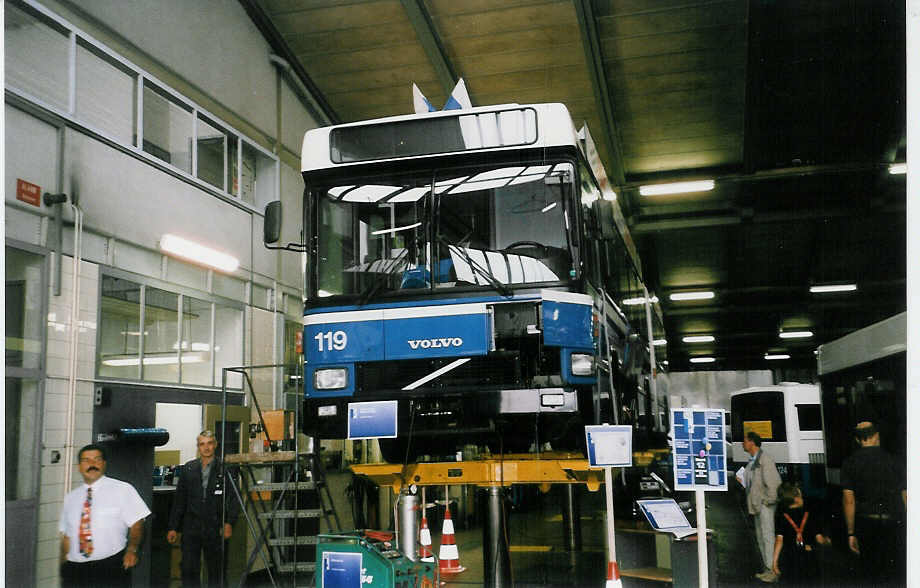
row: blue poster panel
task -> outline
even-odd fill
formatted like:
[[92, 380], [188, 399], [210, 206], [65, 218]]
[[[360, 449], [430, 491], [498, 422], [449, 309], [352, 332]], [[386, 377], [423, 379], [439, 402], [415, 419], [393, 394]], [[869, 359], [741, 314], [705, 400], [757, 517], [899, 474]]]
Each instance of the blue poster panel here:
[[725, 411], [721, 409], [691, 408], [671, 409], [671, 428], [673, 439], [673, 455], [675, 490], [694, 490], [727, 491], [727, 476]]
[[349, 403], [348, 408], [347, 420], [348, 426], [347, 439], [393, 438], [397, 437], [397, 424], [398, 400], [380, 401]]
[[322, 559], [321, 581], [320, 588], [361, 588], [362, 554], [351, 552], [324, 552]]

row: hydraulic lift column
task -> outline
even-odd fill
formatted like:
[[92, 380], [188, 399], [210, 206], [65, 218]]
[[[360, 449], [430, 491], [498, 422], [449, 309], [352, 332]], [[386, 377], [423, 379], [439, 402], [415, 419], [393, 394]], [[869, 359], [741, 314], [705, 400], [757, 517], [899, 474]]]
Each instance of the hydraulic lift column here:
[[511, 585], [510, 562], [509, 548], [505, 531], [507, 527], [507, 519], [505, 505], [504, 489], [498, 485], [485, 488], [486, 500], [486, 520], [483, 526], [483, 577], [484, 585], [489, 588], [503, 588]]

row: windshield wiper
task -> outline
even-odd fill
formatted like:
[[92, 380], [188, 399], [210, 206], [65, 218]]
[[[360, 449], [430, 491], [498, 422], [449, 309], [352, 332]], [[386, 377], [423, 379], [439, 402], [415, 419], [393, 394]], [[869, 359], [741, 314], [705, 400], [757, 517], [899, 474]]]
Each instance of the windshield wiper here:
[[487, 281], [489, 285], [504, 297], [509, 298], [513, 297], [513, 291], [510, 287], [498, 280], [490, 270], [481, 266], [463, 247], [451, 243], [444, 237], [438, 234], [437, 238], [439, 242], [447, 246], [449, 252], [455, 252], [463, 258], [473, 271]]
[[360, 293], [358, 304], [360, 306], [367, 304], [370, 299], [374, 297], [388, 280], [397, 270], [400, 266], [400, 263], [407, 254], [409, 249], [404, 249], [401, 253], [387, 263], [367, 287]]

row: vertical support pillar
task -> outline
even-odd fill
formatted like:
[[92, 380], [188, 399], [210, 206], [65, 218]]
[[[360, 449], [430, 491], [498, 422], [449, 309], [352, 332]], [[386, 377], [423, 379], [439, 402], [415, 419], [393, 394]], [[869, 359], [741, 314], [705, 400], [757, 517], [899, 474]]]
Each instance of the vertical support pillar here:
[[562, 510], [563, 526], [566, 544], [566, 550], [572, 552], [578, 552], [582, 550], [582, 537], [580, 519], [580, 502], [577, 495], [577, 485], [573, 484], [562, 484], [563, 492], [563, 499]]
[[418, 560], [416, 547], [417, 543], [418, 522], [417, 518], [418, 508], [418, 499], [417, 495], [409, 493], [408, 489], [403, 489], [400, 496], [398, 510], [399, 514], [398, 529], [399, 533], [398, 542], [400, 551], [409, 559], [416, 562]]
[[483, 527], [483, 557], [484, 571], [483, 575], [484, 585], [489, 588], [505, 588], [511, 586], [510, 557], [507, 539], [505, 534], [506, 522], [504, 503], [503, 488], [496, 486], [486, 488], [487, 506], [486, 511], [487, 517]]

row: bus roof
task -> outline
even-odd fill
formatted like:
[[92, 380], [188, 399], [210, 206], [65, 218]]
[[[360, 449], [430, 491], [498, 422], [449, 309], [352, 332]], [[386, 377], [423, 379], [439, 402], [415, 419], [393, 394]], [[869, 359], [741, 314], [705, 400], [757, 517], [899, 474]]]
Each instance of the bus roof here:
[[817, 385], [808, 383], [786, 382], [772, 385], [756, 386], [747, 388], [730, 393], [730, 399], [738, 395], [743, 395], [758, 392], [781, 392], [793, 395], [795, 400], [815, 403], [819, 403], [819, 389]]
[[[452, 155], [464, 151], [497, 151], [526, 148], [537, 149], [556, 146], [580, 146], [579, 137], [566, 106], [560, 103], [518, 105], [514, 104], [485, 106], [469, 109], [402, 115], [312, 129], [305, 133], [302, 148], [301, 169], [305, 172], [358, 165], [370, 162], [380, 162]], [[405, 154], [368, 151], [358, 157], [334, 146], [335, 139], [349, 134], [341, 129], [372, 128], [378, 134], [390, 127], [393, 136], [410, 131], [417, 137], [426, 137], [425, 141], [419, 142], [429, 149], [422, 153], [419, 148]], [[438, 134], [424, 132], [429, 129], [445, 130], [447, 124], [455, 127], [449, 130], [463, 131], [462, 144], [432, 145], [431, 137]], [[353, 146], [360, 149], [374, 149], [366, 139], [362, 144]], [[379, 144], [392, 147], [391, 143], [381, 140]], [[403, 134], [400, 139], [413, 138]]]
[[906, 332], [907, 328], [906, 311], [848, 334], [836, 340], [818, 346], [818, 375], [824, 375], [906, 351]]

